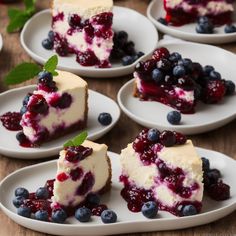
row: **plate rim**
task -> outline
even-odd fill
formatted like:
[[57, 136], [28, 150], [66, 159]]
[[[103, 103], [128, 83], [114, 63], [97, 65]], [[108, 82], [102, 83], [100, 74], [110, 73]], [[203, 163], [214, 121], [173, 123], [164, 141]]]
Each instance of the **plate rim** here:
[[0, 52], [2, 50], [3, 46], [3, 38], [1, 32], [0, 34]]
[[[82, 67], [82, 66], [78, 68], [72, 67], [68, 68], [67, 66], [58, 66], [58, 69], [64, 70], [68, 70], [73, 71], [79, 74], [91, 73], [93, 74], [86, 74], [87, 77], [94, 77], [94, 73], [100, 73], [104, 72], [108, 75], [104, 75], [96, 76], [96, 78], [105, 77], [103, 78], [108, 78], [117, 77], [131, 73], [137, 63], [144, 57], [151, 54], [153, 50], [157, 47], [159, 39], [159, 36], [157, 31], [155, 27], [151, 21], [144, 15], [137, 11], [133, 9], [128, 8], [119, 6], [114, 6], [113, 9], [118, 9], [122, 10], [123, 9], [131, 11], [145, 19], [150, 23], [150, 27], [154, 28], [153, 29], [153, 34], [155, 31], [155, 40], [153, 36], [153, 38], [156, 42], [155, 47], [147, 53], [138, 59], [130, 65], [126, 66], [122, 66], [110, 68], [102, 68], [86, 67]], [[25, 32], [27, 31], [28, 27], [32, 21], [33, 20], [38, 17], [42, 14], [50, 13], [50, 9], [45, 9], [41, 11], [40, 11], [35, 14], [27, 21], [22, 30], [20, 34], [20, 42], [23, 48], [30, 57], [41, 64], [45, 62], [47, 60], [42, 57], [38, 55], [28, 47], [26, 42], [25, 41]], [[119, 72], [120, 75], [112, 76], [112, 72]], [[108, 76], [109, 72], [111, 74]]]
[[[7, 157], [20, 159], [31, 160], [41, 159], [51, 157], [57, 154], [51, 154], [47, 157], [46, 153], [56, 153], [56, 151], [60, 148], [59, 146], [51, 148], [48, 148], [47, 150], [36, 152], [29, 152], [23, 150], [22, 148], [22, 152], [17, 152], [10, 148], [2, 147], [0, 143], [0, 153], [11, 153], [12, 157], [7, 155]], [[100, 96], [103, 96], [113, 102], [113, 104], [118, 116], [117, 117], [110, 125], [106, 126], [103, 127], [102, 131], [96, 131], [93, 135], [93, 136], [97, 136], [102, 137], [98, 135], [101, 133], [104, 135], [108, 132], [116, 125], [120, 118], [121, 114], [121, 110], [116, 101], [109, 97], [103, 94], [93, 90], [89, 89], [88, 88], [89, 93], [93, 93]], [[23, 90], [31, 90], [35, 89], [36, 85], [28, 85], [26, 86], [10, 89], [2, 93], [0, 93], [0, 99], [4, 97], [5, 96], [9, 96], [9, 94]], [[30, 158], [28, 157], [37, 153], [41, 153], [42, 157], [38, 157]], [[19, 157], [19, 155], [22, 156], [26, 156], [25, 158]], [[98, 138], [92, 139], [94, 138], [92, 138], [89, 139], [94, 140]], [[16, 154], [13, 153], [18, 153]]]
[[[225, 212], [228, 208], [227, 214], [222, 217], [215, 217], [218, 219], [210, 219], [207, 223], [209, 223], [222, 218], [233, 212], [236, 208], [236, 196], [234, 201], [226, 206], [221, 207], [214, 210], [198, 214], [198, 215], [186, 217], [180, 218], [182, 217], [166, 218], [159, 218], [151, 220], [146, 219], [135, 221], [117, 222], [113, 224], [108, 225], [104, 224], [93, 225], [87, 224], [61, 224], [53, 223], [56, 227], [63, 228], [71, 228], [72, 230], [81, 228], [83, 229], [92, 228], [99, 228], [112, 229], [117, 226], [124, 225], [132, 225], [149, 223], [149, 224], [158, 222], [162, 223], [163, 222], [167, 222], [169, 223], [174, 222], [190, 221], [194, 218], [199, 218], [199, 222], [191, 226], [180, 227], [177, 229], [182, 229], [202, 225], [206, 223], [202, 223], [201, 218], [210, 215], [210, 216], [215, 214]], [[5, 177], [0, 182], [0, 189], [2, 188], [3, 184], [15, 175], [32, 168], [36, 168], [50, 164], [56, 163], [58, 159], [53, 160], [27, 166], [14, 171]], [[225, 159], [230, 162], [231, 162], [235, 165], [236, 160], [230, 157], [223, 153], [216, 151], [204, 148], [196, 147], [197, 152], [203, 152], [212, 153], [214, 156], [214, 158]], [[20, 219], [23, 219], [14, 212], [9, 209], [3, 204], [0, 196], [0, 207], [6, 215], [14, 221], [9, 215], [12, 215]], [[115, 162], [119, 161], [118, 158], [119, 154], [112, 152], [108, 151], [108, 156], [110, 156], [111, 161], [116, 158]], [[44, 222], [36, 221], [37, 223], [42, 224], [42, 226], [46, 223], [47, 227], [48, 226], [53, 224], [49, 222]], [[28, 222], [35, 222], [35, 220], [30, 218], [23, 218]], [[167, 231], [165, 230], [155, 230], [158, 231]], [[148, 231], [142, 231], [145, 232], [150, 232]], [[110, 232], [113, 234], [115, 233]], [[120, 167], [115, 167], [118, 168]]]

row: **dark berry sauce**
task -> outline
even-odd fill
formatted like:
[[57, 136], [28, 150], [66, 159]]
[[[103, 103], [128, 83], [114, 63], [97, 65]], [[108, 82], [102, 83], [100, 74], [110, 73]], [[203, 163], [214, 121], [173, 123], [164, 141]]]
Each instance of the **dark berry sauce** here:
[[81, 184], [78, 188], [76, 192], [78, 196], [79, 195], [84, 195], [90, 191], [88, 190], [91, 190], [95, 182], [95, 180], [93, 174], [91, 172], [87, 172], [89, 173], [86, 173], [83, 179]]
[[1, 116], [0, 115], [0, 119], [1, 121], [3, 126], [7, 129], [11, 131], [17, 131], [22, 130], [22, 128], [20, 124], [21, 119], [22, 115], [18, 112], [8, 112], [6, 113]]

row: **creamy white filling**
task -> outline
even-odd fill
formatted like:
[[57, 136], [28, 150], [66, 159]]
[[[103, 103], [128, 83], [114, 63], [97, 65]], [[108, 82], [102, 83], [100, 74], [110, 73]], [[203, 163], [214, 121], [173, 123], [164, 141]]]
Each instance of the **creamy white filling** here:
[[179, 98], [186, 101], [190, 103], [193, 103], [194, 101], [194, 93], [193, 89], [192, 91], [187, 91], [182, 89], [182, 88], [177, 87], [174, 89], [176, 94], [177, 94]]
[[[102, 145], [96, 144], [85, 140], [84, 146], [93, 148], [93, 153], [87, 157], [83, 160], [77, 163], [71, 163], [66, 160], [65, 157], [66, 152], [64, 150], [60, 152], [60, 156], [58, 162], [57, 175], [61, 173], [66, 173], [69, 175], [70, 171], [79, 167], [83, 170], [84, 174], [90, 171], [93, 174], [95, 182], [92, 188], [89, 192], [96, 192], [102, 189], [106, 184], [109, 177], [109, 165], [107, 159], [107, 146], [103, 144]], [[54, 184], [54, 195], [52, 199], [54, 203], [58, 203], [65, 206], [71, 205], [74, 206], [78, 205], [82, 201], [83, 201], [88, 193], [83, 196], [76, 195], [76, 191], [78, 187], [82, 183], [83, 177], [81, 177], [78, 181], [74, 181], [70, 178], [63, 182], [56, 180]]]
[[226, 2], [210, 1], [208, 2], [206, 6], [202, 6], [202, 4], [195, 4], [193, 5], [181, 0], [167, 0], [166, 2], [166, 6], [169, 8], [177, 8], [181, 7], [184, 11], [189, 12], [194, 9], [198, 11], [199, 15], [204, 16], [202, 15], [211, 14], [216, 15], [222, 13], [230, 11], [233, 11], [234, 9], [232, 4]]

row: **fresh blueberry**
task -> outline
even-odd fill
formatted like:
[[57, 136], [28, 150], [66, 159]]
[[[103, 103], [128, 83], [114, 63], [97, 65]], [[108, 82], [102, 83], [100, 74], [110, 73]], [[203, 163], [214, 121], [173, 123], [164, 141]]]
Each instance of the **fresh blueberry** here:
[[152, 78], [156, 83], [160, 83], [164, 80], [164, 76], [163, 72], [156, 68], [156, 70], [155, 68], [152, 72]]
[[214, 28], [213, 24], [209, 21], [206, 22], [197, 24], [196, 28], [196, 32], [202, 34], [212, 34], [214, 32]]
[[38, 79], [39, 83], [49, 84], [50, 83], [53, 81], [53, 77], [51, 73], [46, 71], [43, 71], [38, 74]]
[[122, 59], [122, 65], [125, 66], [132, 64], [134, 61], [132, 56], [124, 56]]
[[39, 188], [38, 188], [35, 194], [37, 198], [38, 199], [48, 199], [49, 195], [48, 189], [45, 187], [41, 187]]
[[20, 109], [20, 113], [22, 116], [25, 112], [26, 114], [27, 108], [26, 106], [22, 106], [21, 111]]
[[185, 70], [190, 71], [192, 70], [193, 64], [192, 60], [188, 58], [183, 58], [185, 59], [181, 59], [178, 61], [178, 65], [183, 66], [184, 66]]
[[181, 60], [182, 56], [178, 53], [176, 52], [174, 52], [170, 54], [169, 59], [171, 62], [176, 62], [180, 60]]
[[64, 223], [67, 217], [67, 216], [66, 212], [62, 209], [58, 209], [52, 212], [52, 221], [56, 223]]
[[209, 22], [209, 18], [205, 16], [202, 16], [201, 18], [200, 16], [197, 22], [199, 24], [203, 24]]
[[21, 196], [27, 199], [29, 196], [29, 191], [27, 189], [20, 187], [16, 189], [15, 192], [15, 196]]
[[226, 93], [226, 95], [233, 95], [235, 92], [235, 83], [230, 80], [226, 80], [228, 81], [225, 81]]
[[85, 207], [80, 207], [82, 208], [78, 208], [75, 213], [75, 217], [78, 221], [83, 222], [88, 222], [90, 219], [92, 214], [91, 210]]
[[164, 18], [160, 17], [157, 21], [162, 24], [164, 25], [168, 25], [168, 23]]
[[32, 95], [33, 94], [27, 94], [24, 98], [22, 103], [24, 107], [25, 106], [27, 105], [29, 100]]
[[141, 51], [140, 50], [137, 54], [138, 58], [143, 57], [141, 56], [146, 55]]
[[210, 79], [215, 80], [221, 80], [221, 74], [218, 72], [214, 70], [212, 71], [211, 71], [209, 75], [210, 77]]
[[215, 70], [213, 66], [209, 65], [206, 65], [203, 69], [205, 75], [209, 76], [210, 72]]
[[213, 184], [217, 183], [219, 179], [221, 176], [221, 174], [219, 170], [215, 169], [210, 169], [212, 170], [209, 170], [206, 174], [209, 181], [210, 186], [212, 184]]
[[158, 212], [158, 208], [156, 202], [152, 201], [151, 201], [144, 203], [141, 210], [143, 215], [148, 218], [155, 218]]
[[100, 201], [100, 198], [98, 194], [94, 194], [92, 193], [87, 196], [87, 201], [92, 204], [95, 205], [99, 205]]
[[[16, 135], [16, 138], [20, 144], [21, 143], [25, 140], [26, 140], [26, 138], [25, 134], [21, 131], [20, 133], [19, 131]], [[27, 197], [26, 196], [26, 198], [27, 198]]]
[[204, 157], [201, 158], [202, 162], [202, 168], [204, 172], [208, 172], [210, 168], [210, 163], [208, 159]]
[[183, 77], [186, 73], [186, 71], [184, 67], [185, 66], [178, 65], [174, 67], [173, 70], [173, 75], [179, 78]]
[[125, 31], [119, 31], [116, 35], [116, 44], [119, 45], [117, 46], [121, 48], [124, 47], [125, 43], [126, 44], [128, 40], [128, 33]]
[[106, 224], [111, 223], [115, 223], [117, 220], [117, 216], [115, 212], [111, 210], [104, 210], [101, 215], [101, 218], [102, 222]]
[[31, 209], [28, 207], [24, 206], [20, 206], [17, 210], [17, 214], [24, 217], [30, 218], [31, 214]]
[[52, 30], [48, 32], [48, 36], [49, 40], [53, 42], [54, 40], [54, 32]]
[[181, 119], [181, 113], [177, 111], [172, 111], [167, 114], [167, 119], [170, 124], [176, 125], [180, 123]]
[[108, 113], [103, 112], [105, 113], [100, 113], [98, 119], [99, 123], [103, 125], [103, 126], [107, 126], [107, 125], [111, 124], [112, 120], [112, 116]]
[[43, 210], [38, 210], [35, 214], [35, 219], [41, 221], [48, 221], [49, 216], [47, 211]]
[[227, 33], [235, 33], [236, 31], [236, 26], [232, 25], [226, 25], [224, 30], [226, 34]]
[[51, 40], [47, 38], [48, 39], [44, 39], [42, 42], [42, 46], [46, 49], [49, 50], [53, 49], [54, 43], [53, 45], [53, 41], [51, 41]]
[[156, 142], [158, 141], [160, 133], [157, 129], [153, 128], [154, 129], [149, 129], [147, 137], [149, 141]]
[[182, 211], [182, 215], [185, 216], [189, 216], [196, 215], [197, 214], [197, 210], [195, 206], [191, 205], [185, 205], [184, 207], [183, 205]]
[[13, 205], [17, 208], [19, 208], [23, 203], [25, 199], [25, 198], [21, 196], [18, 196], [14, 198], [13, 201]]

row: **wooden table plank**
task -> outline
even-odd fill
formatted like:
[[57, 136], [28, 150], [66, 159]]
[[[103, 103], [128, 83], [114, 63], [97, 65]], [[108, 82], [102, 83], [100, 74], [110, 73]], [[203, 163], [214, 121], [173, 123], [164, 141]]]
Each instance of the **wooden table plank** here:
[[[0, 54], [0, 81], [1, 81], [6, 73], [17, 64], [26, 61], [32, 61], [20, 45], [19, 33], [10, 34], [6, 33], [6, 27], [8, 23], [7, 10], [8, 5], [0, 5], [0, 33], [2, 34], [4, 42], [4, 47]], [[194, 136], [191, 137], [195, 145], [198, 146], [222, 152], [236, 159], [236, 145], [233, 144], [236, 139], [236, 121], [234, 121], [224, 127], [208, 133]], [[174, 231], [132, 234], [125, 234], [131, 236], [137, 235], [144, 236], [167, 236], [171, 235], [175, 236], [192, 235], [200, 235], [204, 236], [209, 235], [236, 235], [236, 211], [230, 215], [222, 219], [210, 224], [188, 229]], [[122, 113], [120, 120], [114, 129], [111, 131], [104, 137], [98, 140], [98, 142], [107, 144], [110, 150], [118, 153], [135, 137], [142, 127], [134, 122]], [[132, 78], [132, 75], [128, 75], [120, 78], [108, 79], [87, 79], [90, 88], [102, 93], [116, 100], [116, 96], [119, 89], [125, 82]], [[0, 236], [7, 236], [19, 235], [30, 236], [44, 236], [47, 234], [38, 233], [22, 227], [15, 223], [1, 212], [0, 213]], [[0, 181], [6, 176], [19, 168], [43, 161], [47, 160], [46, 159], [38, 161], [29, 161], [12, 159], [0, 155]], [[144, 14], [146, 13], [146, 9], [149, 2], [148, 0], [115, 0], [116, 5], [128, 7], [136, 10]], [[40, 10], [47, 8], [49, 5], [49, 1], [37, 1], [37, 9]], [[236, 44], [221, 45], [221, 47], [233, 52], [236, 52]], [[9, 89], [0, 82], [0, 92]], [[10, 5], [22, 8], [24, 4], [20, 3]], [[31, 84], [35, 81], [25, 82], [24, 84]], [[23, 85], [21, 85], [11, 87], [18, 87]]]

